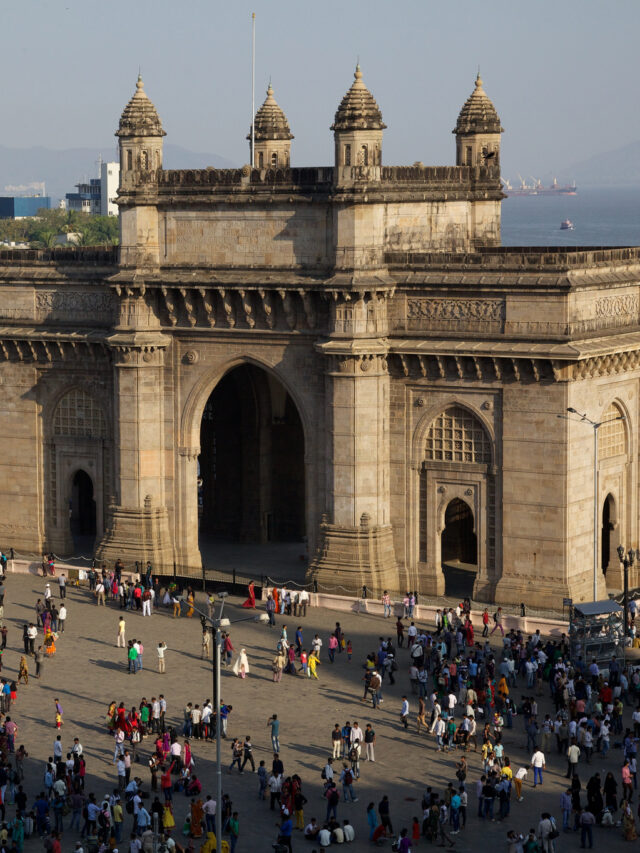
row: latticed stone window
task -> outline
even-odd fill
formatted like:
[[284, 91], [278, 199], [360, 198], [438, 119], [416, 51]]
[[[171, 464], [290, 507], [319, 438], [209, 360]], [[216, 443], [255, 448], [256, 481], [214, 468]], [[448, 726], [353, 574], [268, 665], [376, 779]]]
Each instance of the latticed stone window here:
[[63, 396], [59, 402], [54, 414], [53, 431], [55, 436], [79, 436], [95, 438], [106, 438], [106, 428], [104, 416], [101, 407], [92, 397], [80, 389], [73, 389]]
[[457, 405], [446, 409], [434, 419], [429, 429], [426, 441], [426, 459], [436, 461], [459, 462], [486, 464], [491, 463], [491, 442], [482, 424], [468, 411]]
[[624, 420], [614, 420], [622, 416], [622, 412], [615, 404], [611, 404], [603, 415], [601, 421], [604, 422], [610, 421], [599, 428], [598, 433], [598, 454], [601, 459], [605, 459], [626, 454], [626, 434]]

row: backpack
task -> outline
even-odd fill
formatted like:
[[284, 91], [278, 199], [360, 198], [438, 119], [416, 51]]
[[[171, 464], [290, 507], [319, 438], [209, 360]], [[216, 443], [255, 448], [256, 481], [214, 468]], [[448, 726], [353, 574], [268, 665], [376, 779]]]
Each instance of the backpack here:
[[324, 780], [326, 780], [326, 771], [324, 767], [321, 772], [321, 778]]
[[493, 620], [496, 624], [498, 620], [497, 612], [493, 614]]
[[350, 770], [346, 770], [345, 772], [344, 779], [344, 784], [347, 785], [351, 785], [353, 781], [353, 776]]

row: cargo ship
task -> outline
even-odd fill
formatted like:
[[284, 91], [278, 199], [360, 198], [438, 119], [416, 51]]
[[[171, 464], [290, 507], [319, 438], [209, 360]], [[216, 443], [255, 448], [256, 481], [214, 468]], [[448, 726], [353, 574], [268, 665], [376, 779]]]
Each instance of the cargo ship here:
[[514, 186], [507, 180], [501, 178], [504, 192], [508, 196], [566, 195], [577, 195], [577, 187], [575, 181], [571, 184], [559, 184], [555, 178], [549, 186], [544, 186], [539, 179], [531, 178], [532, 184], [527, 184], [525, 180], [519, 175], [520, 184]]

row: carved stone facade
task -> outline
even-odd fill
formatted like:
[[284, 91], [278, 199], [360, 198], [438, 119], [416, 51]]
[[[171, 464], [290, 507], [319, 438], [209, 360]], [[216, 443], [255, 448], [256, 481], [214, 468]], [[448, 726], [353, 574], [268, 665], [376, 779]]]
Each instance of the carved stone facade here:
[[[620, 586], [615, 544], [639, 545], [640, 249], [510, 249], [500, 247], [499, 120], [479, 84], [458, 125], [457, 166], [383, 166], [381, 113], [359, 75], [335, 118], [336, 162], [333, 167], [169, 171], [162, 169], [162, 125], [140, 82], [121, 122], [120, 248], [113, 252], [78, 249], [0, 253], [0, 380], [3, 393], [0, 545], [31, 553], [76, 549], [90, 503], [97, 556], [102, 560], [151, 561], [159, 571], [199, 574], [202, 532], [258, 542], [293, 538], [309, 551], [309, 575], [322, 585], [441, 594], [446, 590], [444, 566], [472, 574], [474, 594], [481, 599], [559, 606], [563, 597], [590, 598], [593, 572], [593, 433], [582, 424], [559, 417], [571, 406], [596, 421], [620, 411], [623, 431], [607, 437], [600, 463], [597, 528], [600, 585]], [[490, 126], [473, 124], [489, 114]]]

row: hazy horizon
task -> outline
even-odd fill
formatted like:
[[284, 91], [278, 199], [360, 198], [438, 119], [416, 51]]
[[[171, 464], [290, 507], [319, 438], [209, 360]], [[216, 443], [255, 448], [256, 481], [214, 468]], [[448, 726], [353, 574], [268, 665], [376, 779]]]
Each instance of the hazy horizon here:
[[269, 77], [294, 133], [292, 165], [330, 164], [333, 157], [331, 123], [340, 99], [351, 83], [358, 56], [365, 80], [381, 108], [386, 125], [382, 160], [387, 163], [448, 164], [455, 160], [453, 129], [459, 110], [472, 90], [477, 66], [504, 125], [502, 166], [505, 176], [570, 177], [565, 170], [573, 164], [640, 140], [640, 121], [631, 64], [640, 17], [640, 5], [634, 0], [612, 0], [606, 5], [586, 0], [541, 1], [526, 6], [504, 0], [458, 0], [457, 4], [408, 0], [390, 6], [380, 0], [345, 4], [332, 0], [309, 7], [287, 0], [247, 4], [189, 0], [180, 5], [163, 0], [110, 0], [65, 0], [54, 5], [43, 0], [26, 0], [3, 9], [2, 58], [6, 78], [16, 81], [3, 92], [4, 121], [0, 144], [9, 147], [96, 147], [109, 160], [115, 152], [114, 131], [123, 108], [132, 95], [139, 65], [150, 97], [156, 105], [171, 143], [196, 151], [209, 151], [240, 165], [248, 159], [247, 133], [251, 118], [250, 39], [252, 10], [256, 12], [256, 108], [261, 104]]

